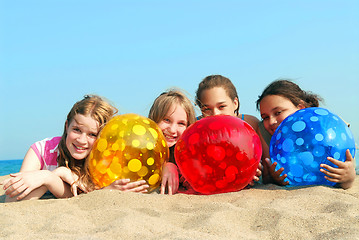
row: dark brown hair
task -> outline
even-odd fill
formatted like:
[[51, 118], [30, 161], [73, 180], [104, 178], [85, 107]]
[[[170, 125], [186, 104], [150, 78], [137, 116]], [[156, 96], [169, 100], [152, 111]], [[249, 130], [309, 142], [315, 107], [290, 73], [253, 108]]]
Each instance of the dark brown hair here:
[[288, 99], [296, 106], [302, 104], [306, 107], [319, 107], [319, 102], [323, 100], [321, 97], [308, 91], [303, 90], [296, 84], [290, 80], [284, 79], [280, 79], [274, 81], [267, 86], [262, 93], [258, 98], [256, 102], [256, 106], [259, 111], [259, 109], [261, 100], [265, 97], [269, 95], [278, 95]]
[[[213, 89], [211, 88], [218, 87], [222, 87], [225, 91], [231, 100], [234, 101], [236, 97], [237, 98], [239, 103], [239, 100], [237, 92], [235, 87], [231, 81], [231, 80], [221, 75], [212, 75], [205, 77], [199, 84], [198, 88], [196, 92], [196, 104], [202, 109], [201, 96], [204, 90]], [[235, 111], [236, 114], [238, 114], [239, 106], [240, 104], [238, 104], [238, 107]]]

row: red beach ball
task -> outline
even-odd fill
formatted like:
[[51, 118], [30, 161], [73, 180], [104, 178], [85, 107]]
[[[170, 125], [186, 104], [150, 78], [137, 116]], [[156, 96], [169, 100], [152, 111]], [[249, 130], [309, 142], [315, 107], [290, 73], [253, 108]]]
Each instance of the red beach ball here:
[[236, 117], [221, 115], [207, 117], [198, 121], [185, 130], [175, 147], [175, 158], [181, 172], [185, 178], [197, 192], [204, 194], [212, 194], [239, 191], [249, 184], [256, 172], [262, 153], [262, 149], [259, 137], [253, 128], [247, 123]]

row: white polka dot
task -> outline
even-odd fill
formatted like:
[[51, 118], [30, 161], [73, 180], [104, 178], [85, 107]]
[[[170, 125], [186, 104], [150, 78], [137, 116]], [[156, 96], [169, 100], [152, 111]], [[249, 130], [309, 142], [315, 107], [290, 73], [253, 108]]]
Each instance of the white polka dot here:
[[293, 122], [292, 129], [294, 132], [300, 132], [304, 130], [306, 126], [306, 123], [303, 121], [298, 121], [294, 123]]
[[316, 113], [316, 114], [324, 116], [329, 114], [327, 110], [325, 109], [319, 108], [313, 111]]
[[315, 139], [319, 142], [323, 140], [324, 138], [325, 137], [321, 134], [319, 133], [315, 135]]

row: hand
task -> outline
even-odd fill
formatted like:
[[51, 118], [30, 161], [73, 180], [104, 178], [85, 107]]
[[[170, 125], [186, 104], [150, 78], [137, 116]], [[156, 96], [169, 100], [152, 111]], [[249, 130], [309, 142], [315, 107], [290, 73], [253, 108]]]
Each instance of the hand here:
[[255, 185], [254, 184], [254, 182], [256, 182], [260, 180], [259, 178], [262, 174], [263, 165], [260, 163], [259, 162], [258, 168], [256, 170], [256, 174], [254, 175], [252, 181], [248, 184], [251, 186]]
[[130, 179], [120, 179], [115, 181], [108, 186], [103, 189], [108, 189], [119, 190], [125, 192], [134, 192], [147, 193], [148, 191], [149, 186], [145, 180], [141, 180], [133, 182], [130, 182]]
[[4, 185], [3, 188], [5, 190], [5, 194], [12, 198], [16, 196], [17, 196], [16, 200], [20, 200], [26, 197], [29, 193], [45, 184], [47, 178], [51, 172], [46, 170], [35, 170], [37, 171], [21, 172], [13, 174], [10, 174], [10, 178], [4, 180], [0, 185]]
[[168, 194], [171, 195], [175, 194], [178, 191], [179, 183], [178, 169], [176, 165], [175, 164], [170, 162], [166, 162], [163, 167], [162, 178], [161, 189], [160, 193], [163, 194], [165, 194], [166, 186], [168, 189]]
[[86, 187], [80, 182], [79, 183], [79, 179], [78, 175], [73, 172], [68, 168], [63, 166], [57, 168], [52, 172], [62, 179], [62, 181], [70, 185], [71, 187], [71, 191], [74, 196], [77, 196], [79, 191], [87, 193], [88, 191]]
[[327, 180], [332, 182], [339, 183], [340, 183], [342, 188], [346, 189], [350, 188], [355, 179], [355, 168], [354, 164], [355, 162], [348, 148], [346, 151], [346, 161], [344, 162], [335, 159], [330, 157], [327, 158], [328, 160], [338, 167], [339, 168], [335, 168], [330, 166], [326, 164], [321, 164], [320, 167], [323, 167], [319, 170], [328, 176], [324, 176]]
[[265, 158], [264, 164], [266, 164], [266, 168], [268, 169], [269, 174], [271, 177], [273, 182], [277, 184], [277, 185], [284, 186], [289, 184], [289, 181], [284, 182], [284, 181], [287, 176], [287, 174], [283, 174], [282, 176], [279, 176], [283, 173], [284, 169], [283, 167], [276, 171], [275, 169], [277, 165], [277, 162], [275, 162], [272, 164], [269, 158]]

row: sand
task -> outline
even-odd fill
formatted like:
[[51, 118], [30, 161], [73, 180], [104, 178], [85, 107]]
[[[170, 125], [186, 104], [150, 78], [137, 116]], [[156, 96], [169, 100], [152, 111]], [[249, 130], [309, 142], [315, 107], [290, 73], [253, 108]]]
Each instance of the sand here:
[[[214, 195], [193, 195], [177, 194], [173, 196], [163, 195], [156, 193], [149, 194], [127, 193], [117, 191], [101, 190], [68, 199], [46, 199], [25, 201], [13, 203], [4, 203], [4, 191], [0, 189], [0, 239], [359, 239], [359, 177], [357, 176], [354, 186], [347, 190], [323, 186], [314, 186], [298, 188], [289, 188], [272, 185], [258, 185], [253, 188], [237, 192]], [[2, 175], [0, 182], [7, 177]]]

